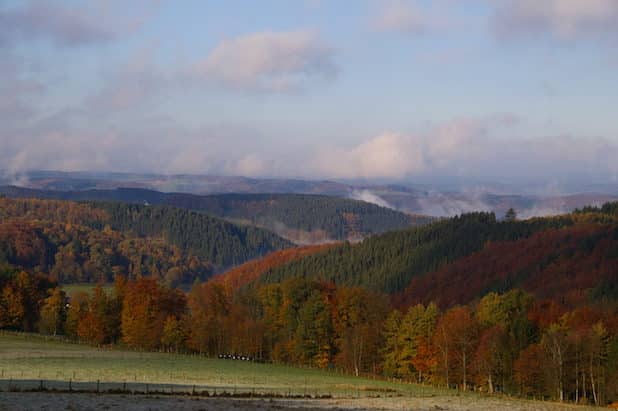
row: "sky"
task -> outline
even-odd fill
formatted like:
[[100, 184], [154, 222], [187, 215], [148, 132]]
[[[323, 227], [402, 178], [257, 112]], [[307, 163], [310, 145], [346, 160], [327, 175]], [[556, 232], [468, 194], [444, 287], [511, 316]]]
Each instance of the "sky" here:
[[22, 1], [0, 0], [0, 168], [11, 174], [31, 169], [240, 175], [254, 177], [287, 177], [408, 181], [435, 176], [524, 180], [612, 182], [618, 181], [618, 0], [248, 0], [162, 0]]

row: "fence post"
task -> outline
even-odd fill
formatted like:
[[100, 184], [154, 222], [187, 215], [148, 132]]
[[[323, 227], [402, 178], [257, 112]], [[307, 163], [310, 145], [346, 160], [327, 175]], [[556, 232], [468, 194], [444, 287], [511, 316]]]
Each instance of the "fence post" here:
[[70, 379], [69, 382], [69, 391], [72, 391], [72, 379]]
[[43, 391], [44, 386], [42, 378], [40, 381], [39, 390], [42, 391]]
[[97, 383], [97, 393], [101, 392], [100, 391], [100, 381], [98, 378]]

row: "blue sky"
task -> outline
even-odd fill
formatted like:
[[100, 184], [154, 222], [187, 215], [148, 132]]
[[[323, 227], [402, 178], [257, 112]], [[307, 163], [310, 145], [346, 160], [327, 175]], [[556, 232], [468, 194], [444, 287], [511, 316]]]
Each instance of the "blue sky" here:
[[573, 177], [615, 182], [618, 171], [618, 126], [614, 113], [618, 103], [618, 3], [614, 0], [382, 0], [181, 1], [15, 1], [0, 1], [0, 118], [1, 167], [13, 173], [27, 169], [100, 170], [322, 178], [374, 178], [402, 180], [431, 176], [568, 179]]

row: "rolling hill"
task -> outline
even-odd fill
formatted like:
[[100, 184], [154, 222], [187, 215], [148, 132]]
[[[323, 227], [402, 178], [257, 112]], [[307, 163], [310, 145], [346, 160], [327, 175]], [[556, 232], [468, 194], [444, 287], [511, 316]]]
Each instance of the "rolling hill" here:
[[448, 307], [454, 304], [466, 304], [489, 292], [504, 292], [518, 287], [542, 299], [551, 299], [567, 306], [578, 306], [590, 300], [618, 300], [618, 224], [606, 225], [582, 224], [577, 226], [545, 230], [526, 238], [515, 241], [499, 241], [488, 244], [481, 250], [433, 272], [413, 278], [405, 290], [395, 297], [396, 306], [408, 306], [432, 301], [443, 307]]
[[302, 277], [331, 281], [338, 285], [363, 287], [393, 295], [394, 302], [399, 306], [435, 301], [444, 308], [457, 304], [466, 304], [491, 291], [504, 292], [514, 288], [521, 288], [541, 298], [550, 298], [571, 305], [578, 305], [589, 300], [618, 299], [615, 285], [618, 280], [618, 207], [618, 203], [609, 203], [600, 208], [587, 208], [564, 216], [516, 221], [498, 221], [492, 213], [472, 213], [441, 221], [425, 226], [387, 233], [369, 238], [358, 244], [347, 243], [271, 268], [256, 279], [256, 283], [279, 283], [289, 278]]
[[523, 217], [556, 215], [567, 213], [576, 208], [592, 204], [599, 204], [618, 200], [618, 185], [614, 183], [579, 183], [575, 182], [547, 190], [547, 181], [505, 182], [451, 177], [439, 178], [417, 178], [407, 181], [392, 182], [307, 180], [284, 178], [251, 178], [235, 176], [189, 175], [171, 175], [119, 173], [32, 171], [15, 174], [0, 169], [0, 186], [15, 184], [37, 190], [66, 191], [113, 190], [120, 188], [142, 189], [169, 192], [190, 193], [199, 195], [238, 194], [261, 194], [266, 193], [322, 195], [363, 200], [415, 215], [428, 215], [436, 217], [447, 217], [475, 211], [493, 212], [501, 218], [509, 208], [513, 208]]
[[492, 213], [472, 213], [433, 223], [426, 226], [391, 232], [369, 238], [358, 244], [347, 243], [319, 254], [310, 256], [267, 272], [260, 279], [264, 282], [279, 282], [288, 277], [302, 276], [321, 279], [349, 286], [361, 286], [387, 293], [393, 293], [402, 290], [412, 278], [435, 270], [443, 265], [482, 249], [488, 241], [513, 240], [527, 237], [538, 231], [551, 227], [560, 227], [572, 224], [571, 220], [563, 218], [537, 219], [514, 222], [498, 222]]
[[413, 216], [373, 204], [357, 200], [321, 195], [299, 194], [223, 194], [202, 196], [182, 193], [164, 193], [150, 190], [131, 188], [120, 188], [111, 190], [59, 191], [30, 189], [12, 186], [0, 187], [0, 192], [12, 198], [38, 198], [83, 201], [117, 201], [130, 203], [172, 206], [200, 212], [232, 221], [262, 227], [274, 232], [299, 244], [306, 244], [337, 240], [357, 240], [369, 235], [426, 223], [432, 220], [428, 217]]
[[78, 203], [67, 201], [0, 198], [0, 261], [36, 272], [50, 273], [62, 282], [88, 282], [113, 281], [115, 274], [120, 273], [135, 277], [152, 275], [174, 284], [181, 283], [190, 284], [196, 279], [205, 279], [217, 271], [293, 245], [286, 240], [268, 231], [249, 226], [239, 226], [201, 213], [170, 207], [114, 203]]
[[265, 273], [271, 270], [289, 263], [317, 253], [324, 252], [336, 246], [336, 243], [315, 245], [291, 248], [283, 250], [275, 251], [261, 258], [250, 261], [219, 275], [213, 276], [209, 281], [213, 283], [224, 285], [229, 291], [233, 292], [259, 278]]

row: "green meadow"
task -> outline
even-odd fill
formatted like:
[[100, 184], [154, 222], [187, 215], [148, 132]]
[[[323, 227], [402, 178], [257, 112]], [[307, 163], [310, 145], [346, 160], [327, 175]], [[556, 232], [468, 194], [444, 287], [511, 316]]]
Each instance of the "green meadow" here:
[[438, 395], [440, 388], [343, 375], [333, 371], [240, 361], [214, 359], [196, 355], [138, 352], [119, 349], [101, 349], [83, 345], [64, 342], [57, 339], [27, 334], [23, 335], [4, 333], [0, 335], [0, 368], [3, 380], [11, 379], [16, 386], [20, 380], [72, 381], [76, 383], [97, 381], [133, 384], [140, 383], [158, 384], [193, 385], [229, 392], [254, 392], [301, 395], [361, 396]]

